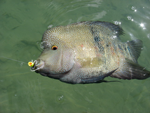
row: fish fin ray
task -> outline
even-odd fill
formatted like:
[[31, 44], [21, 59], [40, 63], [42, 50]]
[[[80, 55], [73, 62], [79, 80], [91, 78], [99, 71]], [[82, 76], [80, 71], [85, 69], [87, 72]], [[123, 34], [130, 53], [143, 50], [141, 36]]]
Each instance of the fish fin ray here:
[[128, 49], [129, 49], [130, 54], [134, 55], [133, 56], [133, 59], [134, 57], [137, 63], [138, 56], [139, 58], [141, 51], [142, 46], [143, 47], [142, 41], [138, 39], [135, 39], [137, 40], [133, 40], [128, 42], [127, 43], [129, 47]]

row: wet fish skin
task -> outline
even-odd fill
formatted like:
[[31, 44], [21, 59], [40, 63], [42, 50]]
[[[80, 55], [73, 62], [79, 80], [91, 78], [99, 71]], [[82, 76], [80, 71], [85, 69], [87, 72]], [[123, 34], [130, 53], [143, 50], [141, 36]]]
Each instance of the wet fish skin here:
[[[44, 34], [42, 40], [43, 51], [35, 64], [31, 69], [38, 73], [42, 75], [61, 80], [61, 81], [69, 83], [93, 83], [98, 82], [109, 76], [118, 78], [123, 79], [144, 79], [150, 77], [150, 72], [146, 70], [142, 67], [137, 64], [137, 60], [140, 54], [142, 46], [142, 41], [138, 40], [138, 39], [130, 41], [125, 43], [121, 42], [119, 36], [123, 34], [122, 28], [117, 25], [107, 22], [102, 22], [98, 21], [94, 22], [88, 22], [82, 22], [69, 25], [65, 26], [60, 26], [48, 29]], [[59, 46], [57, 50], [52, 50], [53, 45]]]

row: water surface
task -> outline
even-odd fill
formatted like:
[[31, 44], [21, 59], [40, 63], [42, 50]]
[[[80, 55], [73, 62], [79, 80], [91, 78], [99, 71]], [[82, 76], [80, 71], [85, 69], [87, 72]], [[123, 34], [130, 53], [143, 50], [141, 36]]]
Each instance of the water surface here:
[[150, 70], [150, 59], [149, 61], [150, 53], [150, 6], [150, 0], [123, 0], [125, 1], [116, 0], [112, 1], [108, 0], [64, 0], [66, 1], [58, 0], [1, 0], [0, 3], [0, 70], [0, 113], [142, 113], [150, 113], [150, 79], [142, 80], [121, 80], [108, 77], [104, 80], [111, 81], [117, 80], [121, 82], [111, 82], [96, 84], [80, 84], [74, 85], [68, 84], [52, 79], [45, 77], [30, 71], [29, 67], [27, 66], [27, 62], [38, 57], [41, 53], [40, 42], [42, 35], [49, 25], [57, 26], [60, 25], [66, 25], [77, 22], [84, 21], [108, 21], [120, 25], [124, 30], [124, 35], [121, 37], [123, 41], [138, 39], [142, 40], [144, 44], [143, 50], [139, 59], [140, 64]]

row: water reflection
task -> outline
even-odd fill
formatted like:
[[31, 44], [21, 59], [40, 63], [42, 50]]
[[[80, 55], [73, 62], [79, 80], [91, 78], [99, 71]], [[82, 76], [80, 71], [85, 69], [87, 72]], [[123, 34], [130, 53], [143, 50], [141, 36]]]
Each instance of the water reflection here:
[[145, 30], [146, 29], [145, 24], [146, 23], [141, 23], [139, 24], [142, 29]]
[[137, 12], [137, 10], [135, 6], [132, 6], [131, 9], [135, 12]]

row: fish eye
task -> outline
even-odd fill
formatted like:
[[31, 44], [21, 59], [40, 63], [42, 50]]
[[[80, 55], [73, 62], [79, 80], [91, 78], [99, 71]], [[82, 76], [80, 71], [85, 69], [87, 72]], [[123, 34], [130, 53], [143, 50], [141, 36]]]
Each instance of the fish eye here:
[[55, 45], [53, 45], [52, 48], [52, 50], [57, 50], [59, 48]]

